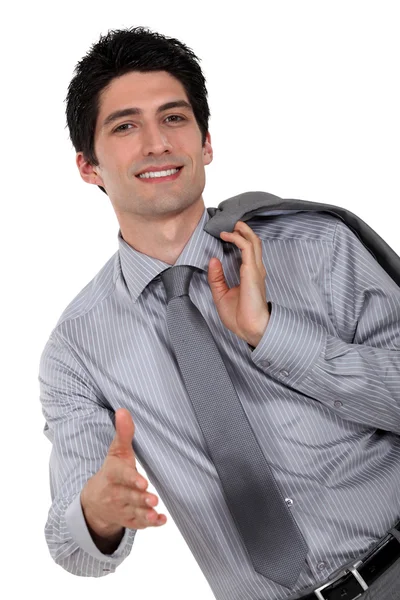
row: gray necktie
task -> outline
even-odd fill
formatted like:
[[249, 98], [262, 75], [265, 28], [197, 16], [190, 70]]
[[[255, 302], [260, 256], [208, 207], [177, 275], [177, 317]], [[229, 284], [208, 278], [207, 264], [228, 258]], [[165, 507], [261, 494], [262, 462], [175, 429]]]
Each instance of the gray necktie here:
[[241, 535], [256, 571], [268, 578], [290, 589], [294, 586], [304, 565], [308, 549], [306, 542], [289, 509], [260, 448], [208, 326], [202, 315], [190, 299], [188, 293], [191, 278], [196, 267], [180, 265], [169, 268], [160, 274], [166, 290], [167, 300], [167, 324], [174, 352], [188, 393], [212, 460], [219, 476], [228, 506]]

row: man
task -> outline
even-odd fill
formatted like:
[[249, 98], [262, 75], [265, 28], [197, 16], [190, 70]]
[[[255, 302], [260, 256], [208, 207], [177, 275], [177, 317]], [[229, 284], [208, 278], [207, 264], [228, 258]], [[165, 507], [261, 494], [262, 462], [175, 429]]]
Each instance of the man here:
[[[240, 221], [218, 240], [203, 231], [209, 216], [202, 199], [206, 167], [213, 159], [204, 81], [190, 51], [178, 42], [138, 29], [110, 33], [83, 59], [69, 90], [67, 116], [80, 175], [85, 182], [99, 186], [110, 198], [120, 226], [118, 234], [119, 250], [64, 311], [42, 353], [39, 378], [46, 434], [52, 442], [51, 469], [52, 505], [46, 527], [46, 539], [55, 562], [76, 575], [102, 576], [114, 570], [129, 555], [138, 529], [166, 524], [166, 516], [157, 514], [157, 496], [146, 492], [148, 482], [136, 471], [136, 455], [171, 513], [218, 600], [301, 598], [374, 548], [399, 519], [400, 465], [400, 290], [343, 223], [331, 215], [303, 213]], [[172, 349], [166, 322], [167, 300], [160, 274], [171, 265], [195, 265], [189, 295], [209, 325], [255, 434], [309, 548], [304, 568], [292, 590], [255, 572], [225, 501], [218, 475], [209, 457]], [[388, 566], [366, 593], [389, 599], [399, 579], [399, 560]]]

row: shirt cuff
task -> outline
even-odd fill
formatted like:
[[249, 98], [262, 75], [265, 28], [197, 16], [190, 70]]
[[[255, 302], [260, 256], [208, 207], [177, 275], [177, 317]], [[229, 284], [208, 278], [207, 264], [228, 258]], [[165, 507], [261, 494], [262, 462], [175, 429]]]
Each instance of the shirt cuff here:
[[251, 354], [252, 361], [261, 369], [275, 379], [289, 386], [294, 386], [307, 377], [308, 373], [316, 364], [320, 355], [326, 346], [327, 334], [324, 328], [303, 315], [277, 303], [271, 301], [272, 309], [266, 329], [260, 341]]
[[80, 500], [80, 492], [68, 507], [65, 514], [65, 521], [72, 538], [79, 546], [82, 549], [97, 560], [106, 561], [112, 564], [119, 565], [126, 557], [124, 552], [128, 542], [137, 531], [126, 528], [123, 537], [116, 551], [110, 555], [104, 554], [100, 551], [94, 543], [87, 527]]

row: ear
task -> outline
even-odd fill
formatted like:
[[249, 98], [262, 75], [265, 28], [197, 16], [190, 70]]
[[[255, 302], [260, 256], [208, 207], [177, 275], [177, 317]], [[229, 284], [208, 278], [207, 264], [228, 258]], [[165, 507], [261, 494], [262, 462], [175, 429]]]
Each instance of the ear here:
[[207, 132], [206, 137], [206, 138], [203, 149], [203, 165], [207, 165], [211, 163], [213, 159], [213, 151], [211, 143], [211, 136], [209, 132]]
[[88, 183], [104, 187], [104, 183], [97, 171], [100, 168], [94, 166], [85, 159], [82, 152], [78, 152], [76, 155], [76, 163], [81, 176], [84, 181]]

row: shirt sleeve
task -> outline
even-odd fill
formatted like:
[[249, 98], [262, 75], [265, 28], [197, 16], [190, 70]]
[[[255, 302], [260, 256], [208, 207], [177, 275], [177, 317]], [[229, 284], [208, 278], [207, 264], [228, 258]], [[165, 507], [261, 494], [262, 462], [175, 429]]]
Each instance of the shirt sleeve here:
[[327, 293], [330, 298], [337, 335], [331, 335], [322, 325], [311, 320], [302, 314], [282, 305], [272, 302], [271, 316], [263, 336], [251, 355], [253, 362], [272, 377], [315, 400], [320, 402], [344, 419], [400, 434], [400, 288], [369, 252], [355, 234], [342, 221], [338, 221], [334, 231], [330, 271], [331, 275], [330, 288]]
[[45, 527], [45, 537], [51, 556], [57, 564], [74, 575], [89, 577], [100, 577], [115, 571], [116, 567], [128, 556], [131, 550], [137, 530], [125, 528], [124, 536], [115, 552], [110, 555], [102, 554], [93, 541], [86, 524], [80, 500], [80, 494], [88, 479], [94, 475], [102, 466], [112, 440], [115, 435], [115, 428], [111, 418], [112, 413], [101, 399], [101, 395], [92, 383], [86, 371], [74, 354], [64, 343], [51, 336], [40, 357], [39, 377], [42, 412], [46, 421], [43, 432], [52, 444], [49, 467], [50, 489], [52, 502]]

